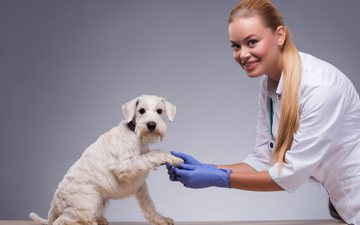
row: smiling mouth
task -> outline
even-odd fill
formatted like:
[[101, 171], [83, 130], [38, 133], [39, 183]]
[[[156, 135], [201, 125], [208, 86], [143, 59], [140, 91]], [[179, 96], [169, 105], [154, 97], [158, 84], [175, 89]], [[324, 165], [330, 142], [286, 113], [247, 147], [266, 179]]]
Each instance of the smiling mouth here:
[[252, 71], [254, 68], [255, 70], [255, 68], [260, 61], [261, 60], [254, 60], [254, 61], [243, 63], [242, 64], [243, 68], [247, 71]]

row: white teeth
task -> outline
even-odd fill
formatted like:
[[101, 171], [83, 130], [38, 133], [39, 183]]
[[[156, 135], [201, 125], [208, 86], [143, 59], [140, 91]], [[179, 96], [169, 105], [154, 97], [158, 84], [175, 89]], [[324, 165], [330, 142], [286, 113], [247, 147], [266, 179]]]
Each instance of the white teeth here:
[[244, 67], [248, 67], [258, 62], [258, 59], [257, 61], [247, 62], [248, 63], [243, 63]]
[[245, 66], [249, 66], [257, 62], [258, 61], [252, 61], [254, 62], [249, 62], [244, 64]]

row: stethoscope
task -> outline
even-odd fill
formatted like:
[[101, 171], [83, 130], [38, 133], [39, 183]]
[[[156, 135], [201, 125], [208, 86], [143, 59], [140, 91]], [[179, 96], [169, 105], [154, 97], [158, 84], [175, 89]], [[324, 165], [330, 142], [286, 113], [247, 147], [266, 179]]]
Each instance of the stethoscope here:
[[270, 134], [271, 136], [269, 141], [268, 142], [268, 148], [272, 153], [275, 147], [275, 137], [274, 137], [272, 132], [273, 122], [273, 102], [271, 98], [269, 96], [269, 106], [270, 122]]

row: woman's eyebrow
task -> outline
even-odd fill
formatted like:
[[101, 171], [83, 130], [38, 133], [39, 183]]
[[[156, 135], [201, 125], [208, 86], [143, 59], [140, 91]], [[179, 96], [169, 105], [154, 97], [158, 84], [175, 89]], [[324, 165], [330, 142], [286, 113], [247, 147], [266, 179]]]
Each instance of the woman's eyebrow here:
[[244, 40], [245, 41], [252, 38], [252, 37], [257, 36], [255, 34], [251, 34], [247, 36]]
[[237, 41], [230, 40], [231, 43], [236, 44], [237, 44], [243, 41], [246, 41], [254, 37], [258, 37], [254, 34], [249, 34], [251, 35], [245, 36], [247, 37], [243, 40], [239, 42]]

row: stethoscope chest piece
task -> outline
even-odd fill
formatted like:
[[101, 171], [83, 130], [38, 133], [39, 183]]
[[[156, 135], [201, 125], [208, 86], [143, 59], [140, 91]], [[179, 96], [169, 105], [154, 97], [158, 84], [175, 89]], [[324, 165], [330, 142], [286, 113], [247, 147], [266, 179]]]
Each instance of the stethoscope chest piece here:
[[275, 147], [275, 142], [274, 138], [270, 138], [270, 140], [268, 142], [268, 148], [272, 153]]

